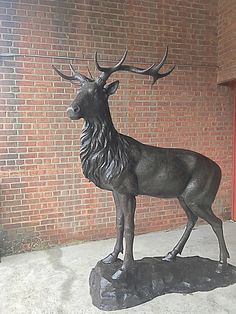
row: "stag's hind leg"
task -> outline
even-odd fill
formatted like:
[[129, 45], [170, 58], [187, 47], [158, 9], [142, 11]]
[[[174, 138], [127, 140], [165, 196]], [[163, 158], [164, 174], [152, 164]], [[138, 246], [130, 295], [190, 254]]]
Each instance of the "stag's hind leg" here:
[[229, 258], [229, 253], [226, 246], [223, 233], [222, 222], [218, 217], [216, 217], [212, 210], [211, 206], [202, 205], [200, 206], [195, 203], [190, 204], [192, 205], [188, 204], [194, 214], [203, 219], [210, 224], [213, 230], [217, 237], [219, 245], [219, 261], [218, 266], [216, 271], [218, 272], [222, 272], [222, 271], [227, 265], [227, 258]]
[[183, 208], [186, 214], [188, 219], [186, 227], [184, 232], [181, 238], [177, 244], [176, 243], [175, 247], [162, 259], [166, 261], [171, 261], [175, 260], [177, 254], [181, 254], [185, 244], [187, 241], [190, 235], [192, 230], [196, 223], [198, 218], [198, 216], [196, 216], [186, 204], [183, 198], [180, 197], [179, 200], [180, 204]]

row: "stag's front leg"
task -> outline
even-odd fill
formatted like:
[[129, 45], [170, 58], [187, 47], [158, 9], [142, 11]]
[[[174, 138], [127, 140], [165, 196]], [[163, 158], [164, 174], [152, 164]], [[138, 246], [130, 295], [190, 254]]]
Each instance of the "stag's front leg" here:
[[122, 201], [124, 216], [124, 229], [125, 243], [126, 243], [124, 259], [121, 269], [118, 270], [112, 277], [113, 279], [117, 279], [121, 277], [122, 273], [123, 273], [130, 268], [134, 262], [133, 252], [134, 230], [134, 218], [136, 203], [135, 196], [131, 195], [122, 195], [121, 199]]
[[136, 205], [136, 201], [135, 196], [130, 195], [126, 196], [125, 195], [124, 204], [124, 229], [125, 241], [126, 245], [124, 259], [122, 267], [122, 271], [127, 269], [132, 265], [134, 260], [133, 253], [134, 230], [134, 218]]
[[102, 260], [105, 263], [112, 263], [116, 261], [120, 252], [123, 253], [123, 245], [124, 225], [124, 217], [123, 204], [122, 199], [123, 201], [123, 195], [121, 195], [118, 193], [114, 191], [113, 194], [113, 196], [116, 208], [116, 231], [117, 233], [116, 244], [115, 244], [113, 252], [111, 253]]

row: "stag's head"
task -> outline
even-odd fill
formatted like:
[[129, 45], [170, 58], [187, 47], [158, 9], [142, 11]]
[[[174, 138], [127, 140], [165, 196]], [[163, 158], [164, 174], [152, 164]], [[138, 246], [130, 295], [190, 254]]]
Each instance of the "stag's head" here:
[[95, 54], [95, 62], [97, 69], [101, 72], [101, 75], [94, 79], [88, 77], [78, 72], [77, 73], [71, 64], [69, 64], [73, 75], [69, 76], [65, 75], [54, 66], [53, 67], [58, 74], [63, 78], [72, 82], [76, 81], [80, 83], [80, 88], [73, 102], [67, 110], [67, 113], [70, 119], [77, 120], [81, 118], [90, 119], [98, 116], [104, 116], [108, 111], [108, 97], [116, 92], [120, 82], [117, 80], [109, 84], [106, 83], [111, 74], [118, 71], [126, 71], [138, 74], [150, 76], [153, 78], [152, 86], [159, 79], [169, 75], [174, 69], [175, 65], [167, 72], [163, 73], [159, 73], [159, 71], [165, 62], [168, 54], [168, 46], [162, 59], [158, 64], [154, 63], [149, 67], [145, 69], [140, 68], [127, 65], [124, 64], [127, 54], [127, 50], [118, 63], [112, 67], [101, 67], [98, 62], [97, 51]]

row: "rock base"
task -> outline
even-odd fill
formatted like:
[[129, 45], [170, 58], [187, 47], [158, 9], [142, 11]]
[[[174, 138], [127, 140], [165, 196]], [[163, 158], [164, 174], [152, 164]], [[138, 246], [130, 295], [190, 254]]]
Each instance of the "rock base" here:
[[91, 271], [89, 280], [92, 303], [98, 308], [106, 311], [122, 309], [132, 307], [143, 303], [163, 294], [176, 293], [188, 294], [198, 291], [209, 291], [219, 287], [224, 287], [236, 283], [236, 267], [230, 265], [220, 274], [216, 273], [217, 262], [209, 259], [193, 256], [195, 257], [178, 257], [175, 262], [170, 262], [162, 261], [162, 257], [146, 257], [141, 260], [136, 260], [133, 267], [129, 270], [122, 274], [121, 278], [115, 279], [111, 278], [121, 266], [123, 261], [119, 260], [112, 264], [105, 264], [100, 261]]

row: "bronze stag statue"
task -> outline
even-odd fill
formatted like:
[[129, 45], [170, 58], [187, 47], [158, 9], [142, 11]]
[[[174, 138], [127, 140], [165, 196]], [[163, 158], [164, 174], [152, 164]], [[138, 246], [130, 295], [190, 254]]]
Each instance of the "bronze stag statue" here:
[[118, 277], [133, 264], [134, 219], [137, 195], [145, 195], [163, 198], [177, 198], [188, 218], [185, 230], [181, 238], [171, 251], [163, 259], [167, 261], [173, 261], [182, 251], [198, 218], [202, 218], [210, 224], [218, 239], [220, 252], [217, 272], [221, 272], [227, 265], [227, 259], [229, 255], [224, 239], [221, 220], [214, 215], [211, 207], [217, 193], [221, 179], [221, 169], [214, 161], [196, 152], [184, 149], [155, 147], [144, 144], [128, 136], [118, 133], [113, 124], [108, 103], [109, 96], [115, 93], [119, 85], [118, 79], [106, 86], [107, 79], [116, 71], [126, 71], [153, 77], [153, 84], [159, 79], [168, 75], [173, 71], [174, 67], [165, 73], [158, 73], [166, 60], [168, 53], [168, 46], [160, 64], [154, 64], [145, 69], [124, 64], [127, 54], [127, 50], [120, 61], [112, 67], [103, 67], [99, 65], [96, 52], [95, 57], [96, 68], [103, 73], [95, 79], [89, 78], [75, 71], [71, 64], [72, 76], [67, 76], [54, 67], [57, 73], [63, 78], [70, 81], [78, 81], [81, 85], [77, 95], [66, 112], [71, 120], [85, 119], [81, 137], [81, 147], [80, 156], [84, 175], [99, 188], [112, 191], [116, 207], [116, 222], [117, 238], [113, 251], [101, 261], [105, 263], [112, 263], [116, 261], [120, 252], [123, 252], [123, 235], [126, 243], [123, 265], [114, 277]]

